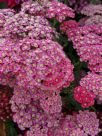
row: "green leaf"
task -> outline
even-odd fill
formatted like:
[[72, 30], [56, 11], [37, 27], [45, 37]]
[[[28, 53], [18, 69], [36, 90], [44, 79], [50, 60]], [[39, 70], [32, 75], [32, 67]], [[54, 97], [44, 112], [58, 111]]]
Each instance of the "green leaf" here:
[[17, 136], [17, 131], [14, 124], [11, 120], [9, 120], [4, 124], [6, 125], [7, 135], [8, 136]]

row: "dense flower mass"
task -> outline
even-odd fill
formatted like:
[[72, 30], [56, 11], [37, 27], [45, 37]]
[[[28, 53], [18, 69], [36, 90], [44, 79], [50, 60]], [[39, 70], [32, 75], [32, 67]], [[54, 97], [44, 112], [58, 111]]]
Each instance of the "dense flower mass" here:
[[98, 15], [102, 15], [102, 5], [100, 4], [96, 5], [92, 4], [90, 4], [86, 6], [85, 5], [81, 12], [83, 14], [89, 16]]
[[60, 94], [59, 94], [61, 89], [70, 85], [71, 81], [74, 79], [73, 72], [73, 67], [70, 60], [66, 56], [63, 51], [63, 49], [57, 42], [53, 41], [55, 35], [58, 35], [55, 31], [50, 25], [48, 21], [45, 17], [38, 13], [36, 8], [34, 14], [34, 6], [35, 5], [31, 4], [33, 11], [27, 12], [27, 7], [24, 8], [22, 4], [22, 11], [14, 15], [7, 18], [3, 25], [3, 30], [5, 31], [4, 36], [0, 38], [0, 64], [1, 68], [0, 70], [1, 74], [0, 79], [0, 83], [4, 85], [8, 85], [14, 88], [14, 94], [11, 100], [11, 104], [12, 104], [11, 108], [14, 114], [13, 117], [14, 120], [18, 125], [21, 130], [28, 128], [27, 136], [34, 135], [38, 135], [38, 129], [40, 136], [42, 135], [46, 136], [50, 133], [50, 129], [54, 129], [59, 126], [59, 118], [61, 113], [62, 105]]
[[5, 23], [8, 18], [13, 16], [15, 12], [14, 10], [10, 9], [0, 9], [0, 29], [3, 28], [4, 23]]
[[22, 6], [21, 11], [25, 13], [30, 14], [35, 16], [40, 15], [45, 16], [45, 13], [46, 11], [43, 5], [37, 1], [33, 2], [29, 1], [25, 2], [20, 6]]
[[80, 103], [83, 108], [87, 108], [93, 105], [94, 105], [94, 100], [95, 96], [94, 93], [89, 91], [89, 89], [87, 92], [86, 88], [79, 86], [75, 88], [74, 91], [74, 99]]
[[102, 102], [102, 75], [100, 74], [101, 75], [93, 73], [88, 73], [88, 75], [87, 75], [83, 78], [82, 79], [81, 78], [80, 85], [85, 88], [90, 92], [93, 92], [97, 97], [95, 98], [101, 102]]
[[[99, 112], [99, 104], [102, 104], [102, 23], [102, 12], [101, 5], [90, 5], [82, 8], [89, 3], [89, 0], [76, 0], [59, 2], [58, 0], [25, 0], [8, 0], [8, 6], [14, 9], [0, 9], [0, 121], [7, 121], [12, 117], [14, 124], [12, 127], [19, 127], [17, 129], [22, 136], [99, 136], [101, 125], [100, 123], [101, 119], [95, 110]], [[87, 15], [84, 19], [82, 14]], [[15, 136], [13, 130], [11, 135]], [[75, 17], [74, 9], [77, 13]], [[76, 17], [75, 20], [69, 19]], [[72, 8], [68, 7], [70, 4]], [[80, 10], [81, 14], [78, 14]], [[13, 94], [11, 99], [11, 93]]]
[[70, 83], [73, 79], [73, 73], [72, 75], [73, 67], [69, 59], [67, 58], [62, 50], [61, 46], [57, 43], [50, 40], [41, 40], [27, 39], [29, 38], [21, 40], [20, 39], [19, 43], [12, 43], [12, 41], [4, 40], [4, 43], [0, 44], [1, 46], [0, 50], [1, 64], [1, 69], [0, 71], [5, 74], [11, 72], [9, 73], [13, 73], [17, 81], [16, 81], [19, 86], [24, 86], [31, 89], [35, 86], [43, 90], [53, 90], [60, 89], [63, 87], [69, 86]]
[[74, 135], [79, 136], [87, 136], [87, 135], [84, 131], [79, 128], [75, 129], [74, 129], [70, 135], [71, 136], [76, 136]]
[[80, 20], [80, 24], [84, 23], [83, 24], [85, 25], [94, 24], [101, 24], [102, 22], [102, 12], [101, 8], [102, 10], [102, 5], [101, 4], [95, 5], [91, 4], [86, 6], [82, 9], [81, 13], [87, 16], [88, 17], [85, 17]]
[[86, 136], [90, 135], [91, 136], [95, 136], [100, 132], [99, 125], [99, 120], [94, 112], [84, 111], [79, 111], [79, 114], [76, 114], [72, 116], [73, 115], [68, 115], [63, 119], [62, 120], [64, 121], [61, 121], [60, 127], [55, 130], [54, 135], [55, 136], [75, 136], [77, 134], [79, 135], [80, 133], [80, 136]]
[[40, 104], [42, 108], [46, 113], [51, 113], [49, 114], [54, 113], [62, 112], [61, 111], [62, 107], [62, 103], [61, 98], [58, 92], [52, 92], [54, 93], [50, 96], [48, 97], [47, 95], [46, 97], [41, 99], [40, 102]]
[[10, 119], [12, 115], [10, 107], [9, 101], [12, 95], [11, 96], [11, 91], [9, 87], [1, 86], [0, 87], [0, 121], [6, 121], [6, 119]]
[[101, 24], [97, 25], [93, 24], [94, 25], [88, 25], [80, 27], [77, 27], [69, 29], [69, 31], [66, 31], [67, 34], [72, 41], [73, 41], [74, 47], [77, 51], [78, 55], [80, 56], [80, 60], [83, 61], [88, 62], [89, 66], [89, 69], [90, 67], [92, 71], [98, 72], [102, 72], [102, 67], [101, 69], [102, 63], [102, 26]]
[[[20, 129], [25, 130], [23, 129], [28, 128], [30, 129], [30, 133], [28, 130], [27, 134], [28, 136], [33, 133], [36, 134], [37, 134], [36, 129], [39, 130], [39, 133], [43, 133], [44, 128], [46, 131], [44, 132], [48, 133], [48, 129], [49, 129], [53, 127], [58, 127], [59, 123], [59, 119], [61, 115], [61, 113], [59, 115], [58, 112], [61, 112], [60, 110], [58, 111], [56, 111], [56, 108], [60, 106], [56, 105], [51, 105], [51, 102], [50, 102], [48, 107], [48, 104], [46, 102], [47, 100], [43, 98], [40, 97], [36, 99], [32, 94], [32, 91], [21, 89], [23, 88], [16, 87], [14, 91], [14, 94], [11, 100], [12, 107], [11, 105], [12, 110], [14, 113], [13, 117], [15, 122], [17, 122], [20, 128]], [[48, 102], [54, 94], [52, 91], [49, 93], [45, 91], [44, 92], [44, 93], [48, 99]], [[46, 108], [49, 108], [50, 110], [50, 115], [47, 111]], [[53, 97], [53, 100], [56, 101], [56, 97]], [[40, 96], [39, 92], [38, 90], [38, 96], [39, 94]], [[57, 96], [59, 95], [57, 91]], [[41, 93], [43, 92], [40, 89]], [[43, 102], [44, 100], [45, 102], [45, 103]], [[45, 108], [44, 106], [45, 104]], [[55, 113], [57, 112], [57, 114]], [[61, 102], [60, 103], [61, 105]]]
[[[12, 108], [12, 110], [14, 113], [13, 117], [15, 122], [17, 122], [20, 128], [20, 129], [24, 130], [25, 128], [29, 128], [29, 129], [26, 134], [27, 136], [31, 136], [39, 134], [39, 136], [61, 136], [73, 136], [77, 129], [77, 133], [82, 135], [83, 133], [83, 136], [87, 136], [89, 134], [90, 136], [94, 136], [100, 132], [99, 127], [99, 120], [98, 120], [96, 115], [94, 112], [84, 111], [80, 111], [79, 114], [71, 115], [67, 115], [65, 118], [60, 112], [56, 114], [56, 111], [52, 113], [48, 114], [50, 113], [47, 114], [45, 108], [44, 109], [39, 105], [41, 101], [38, 101], [42, 99], [45, 100], [42, 98], [40, 98], [35, 101], [35, 98], [34, 98], [29, 90], [21, 90], [20, 88], [16, 87], [14, 94], [11, 100]], [[54, 93], [46, 94], [46, 91], [45, 93], [48, 99], [50, 99], [52, 94]], [[48, 107], [46, 103], [46, 99], [45, 101], [45, 105]], [[55, 108], [55, 105], [52, 105], [53, 108]], [[54, 98], [53, 96], [53, 100], [55, 99], [56, 100], [55, 96]], [[85, 127], [84, 125], [85, 123]], [[57, 105], [56, 106], [57, 108]]]
[[[55, 128], [59, 126], [59, 122], [58, 118], [60, 117], [62, 107], [62, 103], [60, 93], [59, 95], [61, 89], [70, 85], [74, 78], [73, 73], [73, 66], [70, 61], [64, 53], [62, 47], [56, 42], [54, 38], [57, 34], [54, 29], [50, 25], [47, 19], [45, 12], [45, 7], [41, 5], [36, 2], [34, 4], [31, 2], [25, 2], [29, 4], [24, 7], [24, 2], [22, 6], [22, 10], [18, 13], [12, 15], [5, 19], [5, 22], [1, 24], [4, 33], [0, 37], [0, 67], [1, 65], [0, 74], [0, 83], [4, 85], [8, 85], [14, 88], [14, 93], [10, 103], [12, 104], [11, 108], [14, 114], [13, 116], [14, 120], [18, 125], [21, 130], [28, 128], [29, 130], [27, 133], [28, 136], [38, 133], [36, 130], [39, 130], [39, 135], [47, 134], [49, 129], [53, 127]], [[60, 6], [64, 6], [67, 11], [67, 15], [65, 14], [63, 7], [60, 7], [63, 9], [63, 13], [61, 20], [65, 19], [64, 17], [70, 16], [74, 16], [73, 10], [70, 8], [67, 10], [67, 6], [56, 2], [56, 5]], [[49, 3], [46, 8], [47, 12], [52, 15], [50, 12], [51, 8]], [[40, 9], [34, 8], [37, 4], [38, 8], [41, 7], [41, 10], [44, 10], [45, 17], [39, 10]], [[53, 10], [54, 16], [58, 17], [57, 12], [55, 13], [54, 3], [52, 3]], [[30, 10], [27, 10], [27, 6], [31, 6]]]
[[84, 111], [79, 111], [79, 115], [78, 113], [77, 115], [76, 119], [77, 117], [77, 121], [79, 128], [80, 128], [88, 135], [92, 136], [96, 136], [100, 131], [99, 126], [99, 119], [97, 119], [97, 117], [95, 113], [93, 112], [86, 111], [82, 112]]
[[21, 12], [17, 14], [16, 14], [10, 18], [9, 17], [4, 25], [4, 29], [7, 35], [11, 35], [12, 37], [12, 35], [19, 36], [21, 38], [28, 37], [36, 39], [54, 39], [54, 34], [56, 34], [55, 30], [52, 28], [51, 27], [49, 23], [46, 18], [39, 16], [31, 16], [22, 12]]
[[55, 18], [60, 22], [61, 22], [67, 18], [68, 17], [74, 18], [75, 15], [73, 10], [69, 7], [62, 3], [55, 1], [50, 1], [46, 0], [48, 1], [42, 1], [38, 3], [39, 2], [33, 2], [35, 3], [30, 2], [26, 2], [22, 4], [22, 11], [25, 12], [29, 13], [33, 15], [42, 15], [46, 17], [52, 19], [50, 18]]
[[78, 22], [77, 22], [74, 20], [68, 20], [70, 21], [65, 21], [61, 23], [60, 28], [61, 31], [67, 34], [70, 29], [77, 28], [79, 26]]
[[67, 17], [75, 18], [74, 17], [74, 11], [70, 8], [64, 4], [63, 3], [59, 3], [55, 1], [51, 2], [49, 2], [46, 6], [46, 16], [49, 18], [55, 18], [60, 22], [64, 21], [66, 18]]
[[88, 25], [89, 24], [102, 24], [102, 15], [95, 15], [91, 17], [90, 17], [85, 20], [84, 24]]

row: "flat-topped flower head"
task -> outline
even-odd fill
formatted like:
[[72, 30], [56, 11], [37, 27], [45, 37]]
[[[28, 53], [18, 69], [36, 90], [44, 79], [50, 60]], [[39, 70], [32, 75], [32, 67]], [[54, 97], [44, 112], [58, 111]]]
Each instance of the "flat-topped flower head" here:
[[75, 14], [74, 15], [74, 10], [69, 7], [66, 5], [60, 2], [56, 1], [54, 1], [46, 3], [46, 5], [44, 5], [46, 9], [46, 17], [49, 18], [55, 18], [60, 22], [64, 21], [65, 19], [69, 17], [70, 18], [74, 18]]
[[35, 86], [43, 90], [56, 90], [59, 88], [66, 87], [64, 86], [69, 86], [70, 83], [73, 79], [73, 75], [72, 70], [73, 72], [73, 66], [72, 66], [70, 61], [66, 56], [62, 50], [62, 47], [57, 43], [50, 40], [39, 40], [23, 39], [25, 40], [21, 40], [18, 45], [22, 49], [21, 53], [23, 58], [23, 61], [22, 61], [25, 66], [24, 68], [23, 66], [22, 72], [18, 74], [17, 79], [18, 84], [21, 85], [25, 85], [29, 87]]
[[60, 22], [64, 21], [65, 19], [69, 17], [70, 18], [74, 18], [75, 14], [74, 15], [74, 10], [69, 7], [66, 5], [60, 2], [53, 0], [50, 1], [46, 0], [45, 1], [41, 0], [43, 1], [38, 1], [30, 2], [32, 1], [25, 2], [22, 4], [22, 8], [21, 11], [25, 12], [25, 13], [37, 16], [38, 15], [46, 17], [44, 18], [48, 18], [50, 19], [55, 18]]
[[74, 91], [74, 99], [78, 102], [80, 103], [83, 108], [87, 108], [93, 105], [94, 105], [94, 98], [96, 97], [94, 93], [90, 91], [89, 91], [85, 88], [81, 86], [79, 86], [75, 88]]
[[60, 28], [63, 32], [67, 34], [67, 30], [68, 31], [71, 29], [78, 27], [78, 22], [77, 22], [74, 20], [68, 20], [70, 21], [65, 21], [61, 23]]
[[20, 40], [16, 42], [13, 43], [12, 40], [6, 38], [2, 44], [0, 44], [0, 56], [2, 61], [0, 64], [1, 67], [0, 72], [1, 70], [2, 74], [6, 74], [10, 73], [15, 76], [16, 82], [19, 86], [27, 87], [28, 88], [32, 88], [36, 87], [41, 89], [44, 90], [57, 90], [70, 85], [74, 78], [73, 75], [73, 66], [71, 63], [71, 62], [66, 56], [63, 51], [61, 46], [56, 42], [54, 42], [50, 40], [37, 40], [26, 38], [27, 39]]

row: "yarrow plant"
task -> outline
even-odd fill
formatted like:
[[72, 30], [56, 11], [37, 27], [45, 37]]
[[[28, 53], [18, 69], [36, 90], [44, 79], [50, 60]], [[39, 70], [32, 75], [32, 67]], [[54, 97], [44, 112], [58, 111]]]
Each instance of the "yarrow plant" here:
[[[85, 23], [84, 17], [82, 21], [73, 19], [75, 16], [75, 11], [66, 4], [63, 3], [56, 0], [34, 0], [36, 1], [28, 0], [11, 1], [11, 4], [7, 4], [14, 9], [0, 9], [0, 88], [0, 100], [1, 100], [0, 120], [9, 122], [7, 119], [13, 119], [14, 124], [12, 128], [16, 126], [19, 131], [17, 134], [21, 134], [23, 136], [89, 136], [98, 136], [100, 132], [100, 122], [97, 116], [98, 114], [94, 112], [99, 104], [102, 104], [102, 43], [102, 24], [98, 21], [90, 23]], [[94, 20], [97, 12], [99, 17], [101, 14], [101, 8], [98, 10], [96, 5], [93, 15], [89, 14]], [[83, 7], [83, 0], [81, 0], [75, 7], [71, 6], [75, 9], [79, 9]], [[85, 8], [81, 12], [87, 16], [87, 11]], [[16, 135], [12, 130], [11, 135]], [[76, 1], [73, 1], [72, 5], [75, 5]], [[6, 93], [4, 86], [8, 88]], [[13, 94], [12, 98], [8, 94]], [[78, 14], [76, 16], [77, 19]]]
[[[62, 50], [61, 46], [57, 43], [50, 40], [36, 40], [28, 39], [29, 38], [19, 41], [18, 45], [7, 40], [2, 44], [1, 44], [1, 60], [2, 58], [1, 67], [1, 72], [4, 74], [10, 73], [9, 72], [15, 76], [16, 82], [19, 86], [21, 86], [33, 89], [35, 87], [34, 86], [43, 90], [53, 90], [60, 89], [63, 87], [64, 87], [68, 86], [73, 79], [73, 75], [72, 70], [73, 72], [73, 67], [71, 64], [70, 60], [67, 58], [66, 57]], [[4, 45], [6, 47], [2, 48]], [[57, 68], [56, 65], [59, 65]]]

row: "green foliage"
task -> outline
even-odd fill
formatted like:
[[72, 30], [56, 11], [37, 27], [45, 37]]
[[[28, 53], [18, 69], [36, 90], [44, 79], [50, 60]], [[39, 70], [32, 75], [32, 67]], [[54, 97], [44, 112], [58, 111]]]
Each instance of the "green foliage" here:
[[100, 0], [90, 0], [90, 3], [94, 4], [98, 4], [102, 3], [102, 1]]
[[3, 2], [0, 2], [0, 9], [6, 8], [7, 6], [7, 4]]
[[15, 127], [15, 124], [10, 120], [8, 120], [5, 124], [6, 126], [7, 136], [17, 136], [18, 135], [17, 131]]
[[65, 108], [66, 106], [66, 111], [75, 111], [84, 110], [78, 102], [74, 100], [76, 99], [73, 98], [73, 90], [75, 86], [76, 86], [74, 82], [67, 88], [63, 89], [62, 93], [61, 94], [61, 95], [64, 99], [66, 101], [66, 105]]

